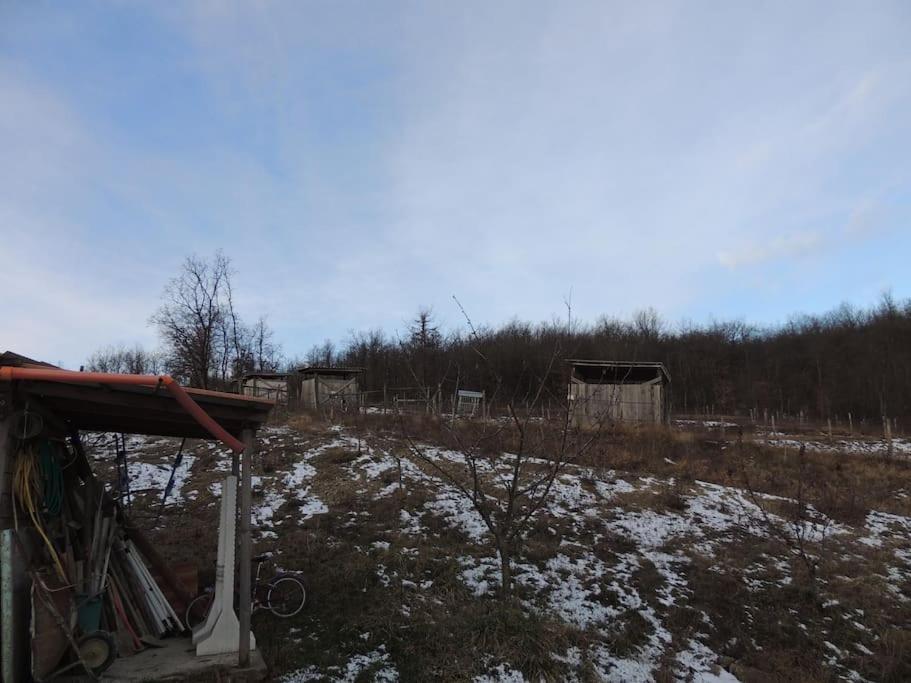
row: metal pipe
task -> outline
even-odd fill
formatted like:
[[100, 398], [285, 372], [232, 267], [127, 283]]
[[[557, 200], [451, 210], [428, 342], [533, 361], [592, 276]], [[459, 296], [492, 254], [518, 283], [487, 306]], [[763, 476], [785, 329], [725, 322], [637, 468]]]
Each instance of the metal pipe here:
[[231, 435], [203, 410], [181, 386], [170, 375], [140, 375], [88, 372], [79, 372], [59, 369], [0, 367], [0, 381], [27, 380], [60, 382], [84, 384], [89, 383], [155, 387], [162, 384], [185, 411], [213, 436], [221, 441], [238, 454], [244, 450], [244, 443]]

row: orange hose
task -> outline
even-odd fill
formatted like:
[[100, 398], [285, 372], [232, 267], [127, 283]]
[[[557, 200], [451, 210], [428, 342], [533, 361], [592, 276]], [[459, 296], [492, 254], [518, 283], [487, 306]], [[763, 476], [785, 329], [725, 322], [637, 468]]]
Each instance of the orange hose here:
[[208, 432], [237, 453], [244, 451], [244, 444], [229, 433], [201, 408], [185, 390], [170, 375], [139, 375], [72, 371], [59, 369], [4, 367], [0, 367], [0, 381], [27, 380], [75, 383], [92, 383], [155, 387], [162, 384], [187, 413]]

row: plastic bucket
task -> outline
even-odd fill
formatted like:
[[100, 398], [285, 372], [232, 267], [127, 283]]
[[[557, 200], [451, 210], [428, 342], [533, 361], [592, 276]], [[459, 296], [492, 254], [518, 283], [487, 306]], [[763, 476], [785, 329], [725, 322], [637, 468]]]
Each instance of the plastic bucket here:
[[102, 610], [102, 594], [91, 596], [84, 594], [77, 594], [77, 619], [79, 628], [85, 633], [99, 630]]

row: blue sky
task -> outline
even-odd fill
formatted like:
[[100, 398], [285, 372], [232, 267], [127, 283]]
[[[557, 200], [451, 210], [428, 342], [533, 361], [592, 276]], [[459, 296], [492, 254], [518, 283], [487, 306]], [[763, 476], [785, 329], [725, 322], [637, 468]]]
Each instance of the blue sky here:
[[148, 321], [165, 283], [186, 255], [223, 249], [234, 261], [240, 309], [249, 319], [265, 313], [288, 354], [302, 353], [314, 343], [370, 327], [400, 328], [420, 305], [432, 305], [447, 327], [461, 324], [451, 296], [456, 294], [477, 322], [562, 317], [563, 299], [571, 288], [576, 318], [626, 314], [651, 305], [669, 320], [729, 318], [772, 324], [795, 312], [826, 311], [843, 301], [868, 305], [888, 288], [898, 297], [911, 297], [911, 4], [904, 2], [598, 2], [321, 3], [35, 3], [0, 1], [0, 225], [4, 310], [0, 347], [75, 366], [105, 343], [156, 343]]

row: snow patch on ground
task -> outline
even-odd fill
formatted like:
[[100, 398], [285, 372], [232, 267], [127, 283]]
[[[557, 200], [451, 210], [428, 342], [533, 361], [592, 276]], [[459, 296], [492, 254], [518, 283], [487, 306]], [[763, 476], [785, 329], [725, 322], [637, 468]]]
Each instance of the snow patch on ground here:
[[280, 523], [274, 519], [276, 511], [285, 503], [285, 497], [274, 491], [266, 491], [261, 501], [252, 507], [252, 516], [253, 526], [260, 531], [261, 534], [274, 536], [274, 533], [268, 531], [273, 525]]
[[281, 683], [306, 683], [312, 681], [331, 681], [335, 683], [353, 683], [372, 669], [372, 680], [381, 683], [391, 683], [399, 680], [398, 670], [389, 661], [389, 656], [385, 646], [381, 645], [370, 653], [353, 655], [344, 667], [328, 667], [324, 673], [318, 667], [312, 666], [287, 674], [280, 679]]
[[882, 547], [884, 540], [891, 540], [898, 536], [906, 539], [911, 538], [911, 518], [893, 514], [875, 511], [870, 511], [866, 518], [865, 527], [869, 535], [859, 541], [872, 547]]
[[[162, 463], [158, 464], [145, 462], [128, 462], [128, 471], [130, 479], [130, 489], [135, 492], [145, 489], [151, 489], [159, 495], [163, 494], [172, 472], [173, 463]], [[182, 488], [189, 476], [194, 460], [194, 456], [185, 454], [179, 467], [175, 470], [173, 486], [166, 503], [168, 505], [180, 504], [184, 502]]]
[[459, 530], [472, 540], [478, 542], [485, 538], [489, 532], [487, 527], [480, 515], [469, 500], [459, 491], [453, 488], [444, 488], [435, 499], [425, 503], [424, 508], [431, 513], [443, 517], [450, 526]]
[[[826, 441], [802, 440], [772, 436], [772, 438], [761, 439], [760, 442], [775, 448], [785, 448], [791, 450], [799, 450], [802, 444], [809, 452], [832, 452], [853, 455], [888, 456], [888, 446], [885, 440], [841, 439], [835, 439], [830, 442]], [[897, 456], [911, 456], [911, 440], [895, 438], [892, 443], [893, 454]]]
[[675, 419], [673, 424], [683, 427], [702, 427], [711, 429], [726, 428], [736, 428], [739, 424], [721, 420], [702, 420], [680, 419]]
[[328, 508], [321, 500], [311, 493], [311, 486], [304, 484], [311, 480], [317, 473], [316, 469], [307, 462], [296, 462], [291, 472], [286, 474], [283, 481], [287, 491], [293, 493], [299, 503], [297, 507], [299, 518], [305, 520], [319, 514], [324, 514], [328, 512]]
[[387, 454], [377, 454], [369, 452], [355, 459], [351, 465], [351, 469], [362, 473], [368, 481], [376, 479], [383, 475], [387, 471], [396, 468], [397, 464], [395, 458]]
[[698, 681], [702, 683], [739, 683], [737, 677], [716, 665], [719, 656], [701, 642], [691, 638], [687, 644], [686, 648], [678, 652], [675, 659], [678, 677], [682, 680], [691, 681]]
[[505, 664], [501, 664], [482, 676], [477, 676], [473, 679], [474, 683], [525, 683], [526, 680], [520, 671], [513, 669]]

